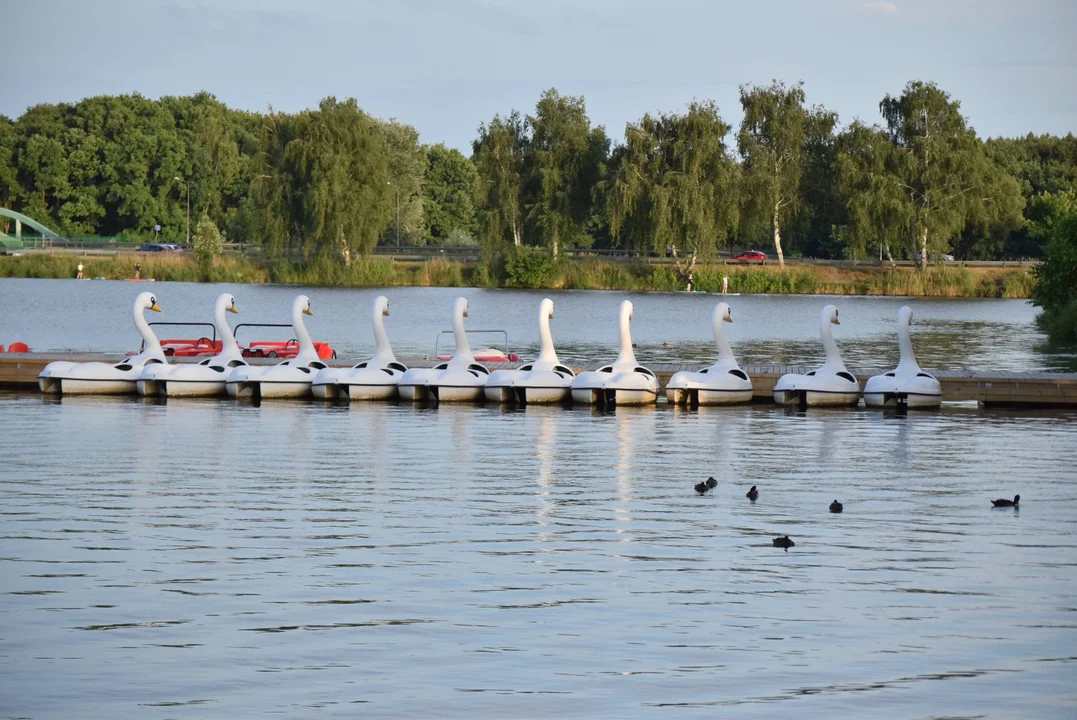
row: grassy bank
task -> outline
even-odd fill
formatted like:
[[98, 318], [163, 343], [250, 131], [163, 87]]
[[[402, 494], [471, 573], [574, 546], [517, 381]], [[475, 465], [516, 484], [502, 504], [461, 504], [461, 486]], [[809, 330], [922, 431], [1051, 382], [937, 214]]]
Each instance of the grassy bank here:
[[[684, 288], [674, 271], [667, 266], [597, 261], [560, 261], [526, 283], [500, 278], [482, 265], [437, 259], [426, 262], [399, 262], [386, 258], [369, 258], [354, 262], [350, 268], [335, 264], [305, 266], [285, 263], [266, 265], [244, 257], [222, 257], [205, 273], [190, 257], [173, 255], [141, 256], [142, 276], [162, 281], [241, 283], [277, 283], [318, 286], [364, 287], [407, 286], [466, 286], [481, 287], [522, 286], [543, 288], [674, 291]], [[970, 268], [947, 266], [932, 268], [923, 274], [911, 268], [800, 266], [790, 268], [730, 266], [720, 264], [699, 266], [694, 270], [695, 290], [720, 292], [723, 276], [728, 276], [730, 293], [885, 295], [949, 297], [1029, 298], [1034, 280], [1027, 268]], [[0, 257], [0, 277], [43, 278], [74, 278], [79, 261], [83, 262], [85, 278], [125, 279], [133, 277], [134, 261], [131, 256], [85, 257], [62, 255], [28, 255], [16, 257]]]

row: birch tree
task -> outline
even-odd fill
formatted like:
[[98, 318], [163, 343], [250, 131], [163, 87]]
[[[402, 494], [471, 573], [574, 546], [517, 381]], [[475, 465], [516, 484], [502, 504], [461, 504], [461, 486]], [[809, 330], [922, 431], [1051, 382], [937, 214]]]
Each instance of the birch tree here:
[[495, 250], [510, 239], [514, 247], [522, 245], [524, 232], [523, 213], [523, 164], [530, 142], [523, 120], [518, 112], [514, 111], [504, 118], [498, 115], [488, 124], [479, 125], [479, 136], [473, 143], [473, 159], [478, 173], [478, 216], [482, 241], [489, 252]]
[[743, 160], [745, 211], [746, 219], [756, 226], [769, 225], [780, 267], [785, 268], [781, 232], [800, 209], [800, 187], [804, 164], [806, 138], [810, 120], [810, 112], [805, 106], [805, 95], [802, 83], [790, 86], [776, 80], [769, 86], [740, 86], [740, 99], [744, 115], [738, 135], [738, 148]]
[[543, 241], [555, 258], [563, 244], [573, 244], [584, 232], [591, 215], [595, 186], [600, 179], [608, 151], [609, 143], [603, 127], [591, 128], [583, 96], [562, 96], [554, 88], [544, 92], [536, 106], [535, 116], [528, 116], [528, 124], [532, 130], [530, 176], [534, 190], [534, 199], [529, 208], [528, 216], [542, 232]]
[[880, 104], [880, 111], [886, 123], [888, 135], [895, 148], [894, 171], [900, 183], [907, 219], [906, 237], [922, 271], [927, 268], [929, 249], [939, 252], [949, 249], [949, 242], [964, 226], [974, 202], [983, 188], [985, 167], [983, 149], [973, 130], [967, 126], [956, 101], [932, 83], [913, 81], [906, 85], [901, 95], [884, 97]]

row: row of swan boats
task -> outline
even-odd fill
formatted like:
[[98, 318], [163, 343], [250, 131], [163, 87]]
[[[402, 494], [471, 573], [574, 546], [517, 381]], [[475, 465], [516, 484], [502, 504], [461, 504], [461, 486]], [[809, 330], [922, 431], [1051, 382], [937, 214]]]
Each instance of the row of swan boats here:
[[[171, 364], [143, 313], [161, 310], [151, 292], [142, 292], [135, 301], [133, 319], [144, 344], [140, 353], [118, 363], [57, 361], [47, 365], [37, 378], [42, 392], [50, 394], [134, 394], [169, 397], [228, 396], [240, 399], [303, 398], [429, 402], [486, 402], [523, 405], [572, 403], [607, 407], [656, 403], [660, 387], [656, 374], [636, 361], [630, 331], [633, 303], [623, 300], [619, 310], [619, 354], [611, 364], [577, 374], [558, 359], [550, 329], [555, 303], [546, 297], [539, 305], [540, 352], [537, 358], [516, 369], [489, 370], [471, 351], [463, 321], [469, 316], [466, 297], [454, 301], [452, 324], [456, 350], [450, 359], [430, 368], [409, 368], [394, 356], [383, 321], [389, 314], [389, 299], [380, 295], [373, 301], [371, 319], [375, 344], [374, 356], [351, 367], [329, 367], [319, 355], [302, 319], [313, 314], [308, 296], [296, 296], [291, 308], [291, 323], [300, 351], [293, 357], [271, 366], [248, 364], [227, 321], [227, 313], [237, 313], [235, 297], [225, 292], [216, 299], [213, 324], [221, 340], [220, 352], [195, 364]], [[844, 366], [831, 327], [839, 323], [838, 308], [827, 304], [820, 315], [820, 334], [827, 358], [822, 366], [807, 373], [783, 375], [774, 386], [773, 397], [778, 405], [825, 406], [856, 406], [862, 394], [868, 407], [904, 406], [910, 408], [938, 407], [943, 398], [939, 381], [918, 366], [910, 339], [911, 309], [903, 306], [898, 313], [900, 360], [897, 369], [869, 378], [862, 390], [856, 377]], [[720, 301], [712, 312], [712, 329], [717, 351], [716, 362], [705, 368], [673, 374], [664, 391], [669, 403], [692, 406], [751, 402], [754, 392], [751, 378], [740, 368], [725, 335], [724, 324], [733, 321], [729, 305]]]

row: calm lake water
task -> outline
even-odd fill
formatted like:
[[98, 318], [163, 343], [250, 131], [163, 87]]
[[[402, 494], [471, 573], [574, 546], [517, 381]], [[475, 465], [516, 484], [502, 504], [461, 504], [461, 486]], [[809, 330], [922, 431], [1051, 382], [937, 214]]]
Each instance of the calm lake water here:
[[[44, 718], [289, 717], [1073, 717], [1077, 692], [1077, 415], [1060, 413], [1033, 415], [955, 408], [903, 418], [862, 411], [792, 413], [764, 406], [701, 412], [623, 408], [612, 414], [554, 408], [443, 407], [432, 411], [372, 403], [333, 408], [307, 403], [155, 402], [93, 398], [47, 400], [29, 394], [0, 396], [0, 678], [0, 716]], [[691, 486], [711, 474], [721, 481], [712, 496], [698, 497]], [[991, 509], [989, 498], [1023, 496], [1020, 511]], [[789, 553], [770, 546], [779, 533], [798, 543]], [[846, 503], [843, 515], [826, 512], [834, 497]], [[743, 494], [755, 483], [762, 493], [754, 505]]]
[[[448, 406], [428, 410], [399, 405], [157, 400], [79, 397], [56, 400], [7, 392], [0, 404], [0, 717], [65, 718], [313, 717], [1072, 718], [1077, 707], [1077, 413], [991, 411], [955, 405], [902, 417], [860, 410], [794, 412], [772, 407], [581, 409]], [[728, 327], [743, 362], [818, 359], [817, 314], [824, 302], [837, 302], [843, 323], [835, 330], [850, 365], [894, 364], [893, 318], [903, 301], [915, 307], [917, 348], [925, 365], [1060, 370], [1067, 358], [1038, 352], [1032, 309], [1022, 302], [746, 296], [729, 298], [736, 323]], [[20, 338], [37, 348], [127, 349], [138, 343], [129, 321], [134, 283], [0, 280], [0, 343]], [[391, 289], [390, 333], [400, 354], [429, 353], [458, 293], [471, 299], [471, 327], [506, 327], [515, 348], [534, 346], [537, 293], [444, 289]], [[633, 325], [641, 361], [707, 359], [711, 296], [629, 295], [637, 305]], [[554, 334], [564, 358], [612, 358], [619, 293], [555, 293]], [[310, 290], [313, 334], [334, 344], [344, 357], [370, 352], [368, 308], [375, 291]], [[206, 317], [220, 286], [150, 284], [171, 320]], [[294, 287], [235, 287], [244, 322], [285, 320]], [[1019, 494], [1021, 510], [991, 508], [989, 499]], [[702, 498], [691, 487], [712, 474], [720, 483]], [[771, 538], [788, 533], [798, 544], [788, 552], [772, 547]], [[754, 505], [743, 496], [753, 483], [762, 493]], [[840, 516], [826, 510], [835, 497], [846, 504]]]
[[[328, 341], [342, 358], [367, 358], [374, 350], [369, 318], [372, 299], [382, 293], [390, 299], [391, 316], [385, 321], [398, 356], [432, 356], [438, 331], [451, 329], [451, 304], [458, 295], [469, 298], [468, 328], [508, 330], [511, 349], [526, 357], [538, 352], [537, 307], [543, 296], [555, 299], [552, 333], [563, 361], [588, 364], [607, 362], [616, 355], [618, 305], [625, 297], [634, 301], [633, 336], [641, 363], [713, 362], [710, 315], [719, 298], [708, 294], [485, 290], [461, 288], [396, 288], [368, 290], [276, 286], [53, 280], [0, 280], [0, 344], [20, 340], [37, 350], [76, 349], [120, 352], [137, 349], [140, 340], [131, 323], [131, 307], [138, 291], [153, 290], [164, 313], [146, 313], [151, 321], [211, 321], [216, 295], [227, 290], [236, 296], [240, 315], [228, 317], [233, 322], [290, 322], [290, 302], [299, 292], [310, 296], [315, 316], [305, 319], [314, 339]], [[1033, 325], [1037, 310], [1025, 301], [857, 297], [745, 295], [727, 297], [735, 321], [726, 330], [741, 363], [814, 364], [822, 355], [818, 331], [819, 311], [830, 301], [838, 306], [842, 323], [834, 332], [847, 363], [853, 367], [893, 367], [897, 364], [896, 317], [898, 308], [906, 303], [914, 309], [913, 338], [923, 367], [964, 367], [999, 370], [1077, 371], [1077, 357], [1040, 350], [1045, 338]], [[290, 330], [240, 330], [239, 340], [290, 338]], [[162, 328], [160, 337], [189, 337], [207, 329]], [[480, 347], [497, 337], [474, 338], [473, 347]], [[443, 338], [441, 348], [452, 347], [451, 336]]]

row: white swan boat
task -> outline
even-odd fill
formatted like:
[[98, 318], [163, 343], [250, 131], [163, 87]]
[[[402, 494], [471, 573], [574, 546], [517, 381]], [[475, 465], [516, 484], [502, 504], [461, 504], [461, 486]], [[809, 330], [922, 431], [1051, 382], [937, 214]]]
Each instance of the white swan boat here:
[[860, 395], [859, 381], [846, 369], [831, 331], [831, 325], [840, 324], [837, 307], [827, 304], [820, 314], [820, 334], [826, 354], [826, 360], [823, 366], [806, 374], [787, 374], [780, 377], [775, 386], [773, 393], [774, 401], [780, 405], [797, 404], [803, 406], [842, 406], [858, 404]]
[[468, 301], [461, 296], [455, 300], [452, 320], [455, 350], [451, 359], [432, 368], [412, 368], [405, 372], [399, 383], [400, 398], [417, 402], [432, 400], [438, 402], [472, 402], [482, 400], [484, 387], [490, 372], [486, 367], [476, 362], [469, 345], [464, 327], [464, 318], [468, 317]]
[[57, 361], [48, 364], [38, 376], [39, 389], [45, 393], [114, 395], [136, 393], [136, 382], [146, 365], [168, 363], [157, 338], [143, 316], [145, 310], [162, 312], [151, 292], [142, 292], [136, 298], [133, 311], [134, 323], [144, 343], [144, 348], [141, 352], [118, 363]]
[[379, 400], [392, 399], [398, 396], [398, 383], [407, 370], [406, 366], [396, 360], [385, 331], [383, 318], [389, 316], [388, 299], [384, 296], [379, 296], [373, 301], [372, 314], [372, 325], [376, 346], [374, 356], [350, 368], [326, 368], [318, 371], [310, 387], [314, 397], [321, 399]]
[[654, 372], [637, 364], [632, 347], [630, 328], [633, 306], [629, 300], [621, 303], [619, 314], [619, 355], [613, 364], [604, 366], [595, 371], [582, 372], [575, 377], [571, 386], [572, 399], [574, 403], [611, 407], [617, 405], [641, 405], [655, 403], [657, 399], [658, 383]]
[[549, 324], [553, 316], [554, 303], [550, 298], [541, 300], [539, 311], [540, 353], [537, 359], [517, 369], [493, 371], [486, 382], [484, 393], [487, 401], [505, 404], [514, 403], [523, 404], [553, 404], [565, 402], [570, 396], [574, 371], [560, 363], [555, 351]]
[[292, 303], [292, 328], [299, 345], [299, 352], [295, 357], [272, 366], [253, 366], [247, 365], [236, 367], [229, 376], [226, 387], [228, 395], [240, 399], [248, 398], [253, 400], [309, 397], [311, 392], [311, 382], [318, 371], [328, 367], [319, 357], [303, 321], [303, 315], [313, 315], [308, 296], [300, 295]]
[[223, 293], [216, 300], [214, 314], [214, 324], [217, 334], [221, 339], [222, 348], [219, 353], [196, 364], [173, 364], [167, 365], [156, 363], [145, 366], [137, 381], [138, 393], [143, 396], [190, 397], [208, 397], [225, 395], [227, 381], [234, 367], [247, 364], [226, 318], [226, 312], [237, 313], [235, 298], [229, 293]]
[[682, 371], [673, 375], [666, 387], [666, 400], [673, 404], [694, 406], [699, 405], [712, 405], [750, 402], [753, 397], [753, 385], [747, 374], [739, 367], [724, 332], [724, 322], [732, 322], [729, 304], [721, 302], [715, 306], [712, 316], [712, 329], [718, 355], [715, 363], [696, 372]]
[[900, 352], [899, 364], [895, 370], [869, 378], [865, 384], [864, 393], [865, 404], [869, 407], [892, 407], [903, 405], [909, 408], [936, 408], [940, 406], [942, 399], [941, 385], [935, 377], [921, 369], [916, 359], [910, 336], [910, 328], [913, 312], [908, 306], [902, 306], [898, 313], [898, 332]]

